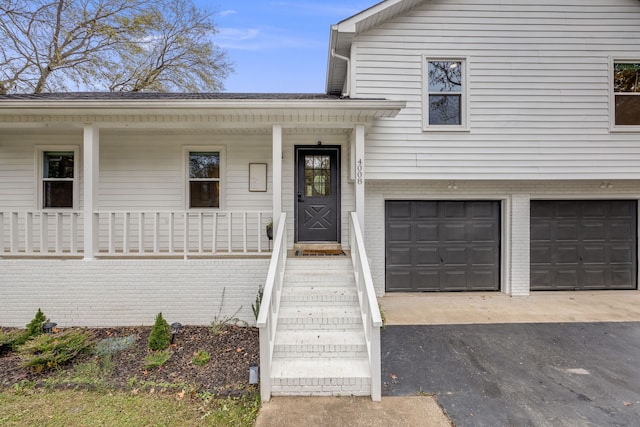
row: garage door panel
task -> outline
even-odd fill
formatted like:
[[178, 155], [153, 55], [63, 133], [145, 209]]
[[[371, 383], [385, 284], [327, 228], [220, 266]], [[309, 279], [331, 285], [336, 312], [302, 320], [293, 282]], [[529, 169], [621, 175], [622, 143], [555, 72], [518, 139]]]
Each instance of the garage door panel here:
[[442, 290], [448, 291], [467, 290], [468, 286], [468, 281], [467, 274], [466, 270], [452, 269], [446, 269], [441, 272], [441, 280]]
[[[557, 248], [556, 255], [555, 259], [558, 264], [578, 264], [580, 256], [577, 245], [562, 245]], [[554, 258], [552, 255], [552, 261]]]
[[[386, 247], [387, 291], [405, 291], [409, 288], [414, 291], [491, 290], [499, 290], [500, 232], [500, 202], [493, 201], [386, 201]], [[398, 274], [397, 269], [409, 273], [410, 279], [405, 275]], [[411, 263], [406, 264], [408, 250], [411, 254]]]
[[440, 224], [441, 235], [442, 237], [442, 241], [451, 243], [456, 242], [466, 242], [466, 224], [462, 223], [455, 223], [451, 224]]
[[480, 224], [471, 224], [471, 242], [490, 242], [495, 241], [496, 237], [497, 230], [495, 225], [491, 223], [487, 224], [484, 223]]
[[531, 235], [537, 236], [537, 241], [541, 242], [542, 241], [550, 241], [552, 234], [552, 229], [551, 224], [546, 222], [534, 223], [532, 221], [531, 228]]
[[453, 202], [442, 202], [442, 207], [444, 211], [442, 216], [445, 218], [466, 218], [466, 202], [457, 202], [451, 201]]
[[611, 240], [624, 241], [633, 241], [633, 229], [632, 225], [628, 222], [620, 223], [622, 222], [614, 222], [609, 225], [609, 232]]
[[412, 207], [410, 202], [406, 201], [394, 201], [394, 203], [388, 206], [386, 214], [388, 218], [393, 219], [405, 219], [411, 217], [411, 211]]
[[421, 247], [417, 247], [412, 251], [413, 253], [412, 265], [421, 267], [428, 266], [440, 266], [440, 256], [438, 248]]
[[555, 279], [555, 287], [565, 289], [573, 289], [577, 288], [579, 282], [578, 277], [578, 271], [575, 269], [562, 269], [557, 271]]
[[411, 247], [394, 247], [389, 249], [387, 255], [388, 265], [391, 266], [396, 267], [400, 266], [407, 267], [412, 265], [412, 252]]
[[556, 200], [538, 201], [533, 200], [531, 204], [531, 268], [531, 290], [558, 289], [637, 289], [637, 202], [630, 200], [595, 200], [561, 201]]
[[477, 219], [481, 219], [483, 218], [491, 220], [496, 216], [495, 208], [495, 204], [491, 202], [485, 202], [477, 201], [470, 203], [471, 213], [471, 217]]
[[439, 229], [438, 224], [434, 223], [429, 223], [427, 224], [416, 224], [415, 228], [416, 232], [416, 240], [418, 243], [425, 242], [439, 242]]
[[583, 264], [596, 264], [594, 263], [603, 264], [607, 264], [608, 262], [607, 255], [608, 251], [606, 247], [600, 246], [585, 246], [583, 250], [582, 260]]
[[603, 283], [607, 280], [608, 269], [602, 269], [604, 268], [596, 269], [588, 268], [584, 270], [583, 284], [585, 288], [596, 289]]
[[404, 270], [391, 270], [387, 269], [386, 276], [386, 281], [393, 283], [397, 291], [407, 292], [412, 290], [412, 277], [411, 272]]
[[635, 273], [633, 269], [617, 269], [613, 268], [611, 276], [612, 276], [612, 283], [616, 289], [637, 289], [632, 284], [635, 279]]
[[440, 280], [440, 272], [436, 269], [421, 269], [413, 271], [410, 275], [412, 280], [412, 291], [431, 291], [435, 287], [439, 286]]
[[609, 213], [610, 217], [615, 218], [624, 218], [628, 219], [635, 220], [637, 214], [637, 210], [635, 205], [626, 201], [611, 201], [609, 208]]
[[490, 246], [486, 247], [474, 247], [469, 250], [470, 254], [469, 259], [469, 263], [474, 266], [483, 265], [494, 265], [496, 262], [496, 255], [493, 247]]
[[[570, 241], [575, 241], [578, 237], [578, 229], [577, 225], [573, 222], [569, 222], [563, 221], [565, 222], [557, 222], [555, 230], [555, 235], [557, 240]], [[553, 232], [550, 234], [553, 235]]]
[[547, 269], [536, 269], [532, 268], [530, 271], [530, 284], [531, 290], [545, 289], [551, 287], [551, 272]]
[[628, 246], [612, 246], [610, 252], [610, 263], [615, 264], [626, 264], [631, 267], [634, 262], [634, 251]]
[[602, 220], [598, 222], [585, 221], [582, 225], [580, 232], [582, 233], [582, 241], [597, 240], [602, 241], [607, 240], [607, 226]]
[[555, 209], [553, 209], [554, 217], [559, 218], [576, 218], [578, 215], [578, 201], [559, 201], [555, 203]]
[[541, 245], [537, 245], [531, 248], [530, 260], [532, 265], [539, 264], [547, 264], [552, 262], [551, 257], [551, 249], [548, 244], [543, 246]]
[[493, 290], [493, 285], [498, 278], [496, 277], [496, 273], [494, 270], [476, 269], [472, 269], [469, 273], [471, 277], [471, 282], [474, 283], [473, 290]]
[[[415, 210], [415, 219], [438, 219], [438, 206], [437, 202], [431, 201], [420, 201], [414, 202]], [[406, 203], [411, 203], [410, 201]]]
[[410, 224], [392, 224], [387, 227], [387, 237], [390, 242], [399, 243], [410, 243], [412, 240], [412, 228]]
[[585, 218], [593, 218], [593, 217], [602, 219], [607, 216], [606, 211], [606, 204], [600, 203], [590, 203], [586, 201], [579, 202], [580, 212], [581, 216]]

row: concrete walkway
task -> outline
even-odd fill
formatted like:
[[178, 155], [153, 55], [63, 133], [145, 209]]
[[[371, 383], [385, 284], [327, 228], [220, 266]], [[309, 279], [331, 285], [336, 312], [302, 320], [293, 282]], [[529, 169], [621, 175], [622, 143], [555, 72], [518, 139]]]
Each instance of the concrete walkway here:
[[262, 404], [256, 427], [280, 427], [297, 426], [332, 427], [404, 427], [417, 426], [440, 427], [450, 427], [451, 424], [432, 396], [411, 396], [409, 397], [384, 397], [381, 402], [372, 402], [369, 398], [363, 397], [273, 397], [270, 402]]
[[[513, 297], [500, 293], [391, 293], [379, 299], [386, 318], [386, 325], [429, 325], [517, 323], [612, 322], [627, 322], [640, 321], [640, 291], [598, 291], [594, 292], [536, 292], [526, 297]], [[415, 396], [393, 397], [385, 396], [379, 404], [367, 398], [345, 397], [274, 397], [270, 402], [262, 404], [256, 427], [323, 426], [452, 426], [434, 398], [429, 396]]]
[[390, 293], [379, 299], [386, 318], [386, 325], [426, 325], [520, 323], [611, 322], [640, 321], [640, 291], [599, 291], [589, 292], [535, 292], [528, 296], [513, 297], [499, 293]]

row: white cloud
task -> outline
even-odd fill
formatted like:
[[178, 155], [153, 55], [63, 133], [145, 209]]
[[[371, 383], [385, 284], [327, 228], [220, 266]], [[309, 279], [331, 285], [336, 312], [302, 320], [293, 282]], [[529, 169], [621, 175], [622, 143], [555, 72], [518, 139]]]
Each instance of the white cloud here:
[[275, 1], [270, 3], [272, 6], [284, 9], [291, 12], [293, 11], [316, 16], [328, 16], [335, 17], [342, 19], [349, 17], [371, 6], [371, 1], [363, 2], [357, 5], [346, 6], [342, 5], [330, 4], [318, 2], [306, 2], [302, 1], [298, 2]]
[[219, 13], [220, 17], [224, 17], [235, 14], [239, 13], [235, 10], [224, 10]]
[[310, 38], [305, 38], [298, 35], [284, 34], [274, 28], [219, 28], [219, 32], [215, 35], [215, 43], [219, 46], [226, 49], [249, 50], [263, 50], [289, 48], [324, 48], [326, 44]]

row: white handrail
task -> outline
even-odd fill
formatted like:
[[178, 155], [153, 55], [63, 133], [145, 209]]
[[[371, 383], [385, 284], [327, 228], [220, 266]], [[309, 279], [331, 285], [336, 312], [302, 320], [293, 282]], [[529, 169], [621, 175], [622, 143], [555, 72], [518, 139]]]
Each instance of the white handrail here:
[[[95, 212], [98, 243], [96, 257], [182, 256], [251, 255], [269, 253], [269, 247], [263, 234], [272, 211], [241, 211], [197, 210], [182, 211], [160, 210], [101, 210]], [[84, 217], [81, 211], [48, 209], [31, 211], [0, 211], [0, 254], [7, 256], [81, 256], [83, 252], [82, 224]]]
[[366, 253], [362, 233], [356, 212], [350, 212], [350, 234], [351, 254], [356, 284], [368, 353], [371, 378], [371, 398], [375, 401], [381, 401], [381, 363], [380, 330], [382, 323], [381, 317]]
[[256, 324], [259, 329], [260, 347], [260, 384], [262, 401], [269, 401], [271, 396], [271, 367], [281, 294], [287, 257], [286, 220], [286, 213], [281, 213], [277, 224], [273, 242], [274, 246], [264, 287], [258, 318]]

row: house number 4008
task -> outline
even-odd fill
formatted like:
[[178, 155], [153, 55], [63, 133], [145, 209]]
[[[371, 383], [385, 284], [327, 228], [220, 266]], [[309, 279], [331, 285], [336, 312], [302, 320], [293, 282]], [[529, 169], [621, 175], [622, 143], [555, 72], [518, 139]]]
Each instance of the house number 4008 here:
[[363, 177], [363, 163], [362, 159], [360, 159], [357, 161], [356, 176], [357, 180], [357, 184], [362, 184], [363, 182], [362, 175]]

